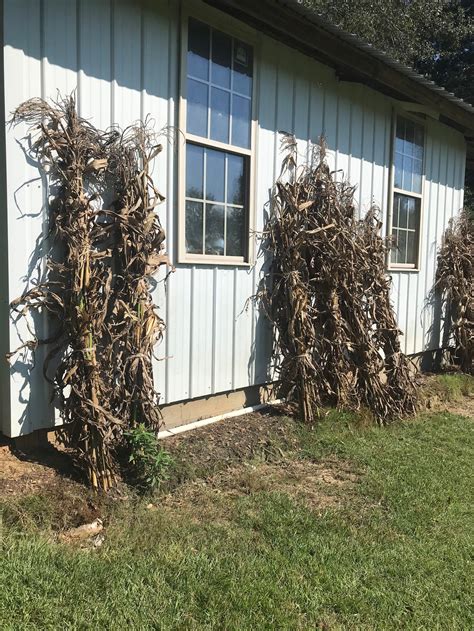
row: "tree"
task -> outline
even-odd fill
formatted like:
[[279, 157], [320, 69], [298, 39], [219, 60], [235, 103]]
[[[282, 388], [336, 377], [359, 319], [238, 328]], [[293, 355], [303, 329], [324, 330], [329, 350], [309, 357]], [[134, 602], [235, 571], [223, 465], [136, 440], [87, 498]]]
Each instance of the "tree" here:
[[474, 103], [474, 31], [473, 4], [472, 0], [337, 0], [304, 0], [304, 4], [313, 8], [323, 17], [347, 31], [355, 34], [402, 62], [409, 65], [462, 98]]

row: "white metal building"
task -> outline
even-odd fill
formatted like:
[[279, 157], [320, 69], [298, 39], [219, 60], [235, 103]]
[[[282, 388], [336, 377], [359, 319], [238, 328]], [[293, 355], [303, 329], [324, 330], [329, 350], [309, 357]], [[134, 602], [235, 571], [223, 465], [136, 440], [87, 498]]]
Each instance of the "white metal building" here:
[[[180, 128], [175, 145], [167, 144], [155, 164], [156, 180], [167, 201], [158, 209], [167, 232], [167, 249], [176, 268], [166, 285], [157, 283], [156, 298], [168, 327], [163, 344], [157, 349], [156, 382], [162, 397], [168, 426], [257, 402], [260, 393], [258, 386], [269, 382], [270, 329], [262, 315], [248, 301], [258, 283], [262, 262], [254, 235], [264, 224], [266, 202], [281, 165], [279, 131], [295, 133], [303, 157], [309, 142], [324, 133], [329, 144], [331, 165], [357, 186], [357, 200], [361, 215], [373, 201], [380, 206], [386, 234], [394, 233], [398, 243], [388, 267], [393, 280], [393, 296], [406, 353], [415, 354], [440, 348], [440, 314], [431, 297], [438, 247], [447, 222], [462, 208], [467, 136], [474, 136], [474, 108], [356, 39], [308, 14], [296, 0], [189, 0], [2, 0], [3, 47], [1, 115], [6, 118], [22, 102], [31, 97], [55, 98], [76, 91], [80, 114], [102, 129], [114, 124], [125, 126], [150, 114], [158, 126]], [[2, 356], [28, 335], [24, 327], [10, 320], [8, 304], [35, 280], [42, 263], [39, 242], [47, 227], [46, 184], [23, 150], [26, 129], [1, 127], [1, 194], [0, 339]], [[34, 366], [31, 357], [20, 355], [10, 368], [3, 360], [0, 375], [1, 408], [0, 429], [11, 437], [54, 425], [55, 411], [43, 376], [40, 353]], [[44, 334], [45, 321], [34, 324]]]

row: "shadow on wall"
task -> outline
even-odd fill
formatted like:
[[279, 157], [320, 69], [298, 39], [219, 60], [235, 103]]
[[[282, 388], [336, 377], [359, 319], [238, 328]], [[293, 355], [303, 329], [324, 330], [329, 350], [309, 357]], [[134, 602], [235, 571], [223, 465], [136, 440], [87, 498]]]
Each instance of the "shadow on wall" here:
[[[20, 418], [15, 420], [19, 426], [20, 434], [27, 434], [41, 426], [48, 427], [54, 425], [56, 403], [54, 399], [53, 386], [49, 379], [45, 379], [45, 360], [51, 359], [51, 373], [53, 374], [60, 357], [49, 357], [54, 347], [47, 343], [36, 346], [34, 340], [48, 341], [54, 339], [54, 332], [58, 325], [50, 320], [47, 313], [32, 311], [24, 318], [22, 314], [22, 304], [15, 309], [10, 309], [10, 319], [17, 333], [19, 352], [15, 353], [15, 348], [10, 349], [13, 354], [10, 363], [10, 376], [13, 381], [23, 380], [17, 394], [22, 411]], [[48, 186], [45, 175], [41, 173], [39, 163], [31, 156], [31, 140], [28, 135], [24, 143], [18, 142], [26, 162], [30, 167], [38, 171], [38, 179], [22, 183], [14, 192], [15, 205], [19, 215], [18, 219], [24, 222], [33, 217], [43, 217], [41, 234], [36, 237], [35, 246], [29, 257], [25, 275], [21, 280], [25, 292], [33, 288], [43, 281], [49, 272], [46, 268], [46, 259], [51, 247], [49, 236], [49, 217], [47, 191], [54, 195], [55, 190]], [[42, 206], [37, 212], [22, 208], [18, 200], [21, 189], [36, 180], [42, 183], [41, 189], [43, 193]], [[40, 419], [40, 425], [36, 422]]]
[[[168, 70], [171, 63], [168, 48], [178, 40], [178, 2], [170, 10], [164, 4], [143, 0], [139, 2], [128, 0], [65, 0], [60, 2], [51, 0], [4, 0], [4, 46], [23, 51], [24, 55], [22, 62], [26, 65], [29, 59], [40, 61], [43, 65], [41, 81], [47, 92], [46, 96], [53, 97], [57, 89], [70, 91], [76, 85], [80, 93], [81, 77], [72, 74], [81, 72], [82, 78], [99, 80], [109, 85], [111, 92], [115, 86], [126, 88], [139, 94], [144, 90], [150, 95], [168, 99], [170, 94], [169, 81], [163, 81], [163, 64]], [[74, 85], [66, 86], [54, 85], [54, 79], [68, 81], [61, 69], [69, 72], [69, 79]], [[101, 95], [96, 92], [87, 96], [96, 104]], [[32, 77], [35, 83], [40, 77]]]
[[449, 332], [447, 324], [449, 320], [449, 315], [446, 309], [446, 305], [443, 301], [440, 294], [435, 284], [431, 289], [426, 299], [422, 310], [421, 317], [427, 313], [431, 314], [431, 323], [426, 333], [425, 343], [420, 365], [421, 370], [425, 372], [439, 372], [441, 369], [445, 351], [449, 346]]
[[[254, 296], [256, 315], [255, 331], [248, 363], [248, 375], [249, 383], [264, 384], [271, 382], [275, 379], [275, 372], [273, 364], [273, 326], [267, 317], [263, 308], [256, 296]], [[266, 278], [270, 269], [272, 260], [271, 252], [266, 246], [264, 241], [260, 241], [257, 258], [260, 263], [259, 279], [256, 290], [258, 293], [265, 292], [266, 286]], [[265, 226], [268, 220], [270, 209], [270, 200], [264, 208], [264, 216], [263, 225]], [[269, 199], [271, 199], [271, 192], [269, 189], [268, 193]]]

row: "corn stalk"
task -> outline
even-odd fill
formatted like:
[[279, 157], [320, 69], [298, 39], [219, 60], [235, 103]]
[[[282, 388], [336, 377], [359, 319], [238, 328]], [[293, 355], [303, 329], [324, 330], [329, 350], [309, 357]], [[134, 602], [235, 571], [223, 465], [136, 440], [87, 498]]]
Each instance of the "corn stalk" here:
[[439, 253], [436, 281], [436, 287], [441, 294], [445, 305], [447, 337], [451, 339], [454, 346], [454, 357], [463, 372], [472, 374], [474, 370], [473, 364], [474, 354], [474, 232], [472, 219], [466, 209], [457, 219], [451, 221], [445, 233], [442, 246]]
[[[150, 277], [167, 259], [163, 252], [164, 233], [154, 207], [164, 199], [154, 187], [150, 172], [151, 162], [161, 149], [152, 131], [143, 123], [120, 132], [117, 128], [104, 133], [78, 116], [73, 97], [52, 105], [41, 99], [32, 99], [19, 106], [12, 118], [13, 124], [26, 121], [37, 138], [29, 151], [47, 174], [52, 195], [50, 202], [50, 248], [47, 258], [47, 270], [43, 280], [11, 304], [22, 316], [33, 309], [49, 314], [56, 327], [56, 334], [50, 340], [35, 340], [33, 346], [43, 343], [51, 345], [45, 365], [46, 376], [55, 359], [52, 378], [63, 422], [62, 441], [74, 450], [93, 488], [108, 490], [115, 481], [114, 451], [128, 427], [140, 422], [157, 429], [160, 421], [159, 397], [153, 385], [152, 364], [153, 347], [161, 339], [164, 326], [150, 295]], [[101, 203], [106, 193], [113, 199], [106, 209]]]
[[323, 405], [328, 402], [339, 407], [368, 407], [380, 422], [411, 413], [416, 409], [416, 392], [413, 369], [401, 350], [399, 340], [400, 333], [390, 301], [390, 280], [385, 272], [385, 263], [389, 245], [380, 235], [381, 224], [377, 218], [377, 208], [371, 208], [360, 222], [355, 219], [354, 190], [348, 183], [336, 181], [326, 162], [324, 141], [314, 149], [310, 163], [298, 164], [297, 146], [294, 137], [286, 135], [283, 142], [284, 156], [281, 174], [275, 186], [271, 201], [270, 214], [263, 237], [263, 248], [267, 250], [272, 260], [268, 273], [263, 279], [257, 297], [273, 323], [276, 331], [274, 355], [279, 375], [280, 395], [298, 403], [301, 418], [311, 426], [318, 419]]

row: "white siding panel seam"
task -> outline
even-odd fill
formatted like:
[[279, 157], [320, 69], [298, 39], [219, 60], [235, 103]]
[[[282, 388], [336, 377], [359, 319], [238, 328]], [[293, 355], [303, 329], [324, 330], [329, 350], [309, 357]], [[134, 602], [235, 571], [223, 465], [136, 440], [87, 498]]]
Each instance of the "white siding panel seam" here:
[[194, 354], [193, 350], [194, 346], [194, 334], [193, 321], [195, 301], [194, 300], [194, 286], [195, 270], [195, 266], [191, 266], [191, 271], [190, 293], [189, 308], [190, 317], [189, 324], [190, 334], [189, 349], [189, 397], [193, 398], [194, 394], [193, 381], [194, 372], [193, 368], [194, 364]]
[[76, 0], [76, 72], [77, 76], [76, 81], [76, 99], [77, 109], [79, 116], [82, 116], [81, 100], [80, 95], [82, 94], [82, 90], [81, 86], [82, 84], [81, 77], [82, 79], [81, 64], [81, 33], [80, 23], [81, 15], [81, 0]]
[[306, 162], [309, 163], [311, 159], [311, 130], [312, 126], [311, 125], [312, 103], [313, 100], [312, 95], [313, 91], [312, 90], [312, 84], [310, 80], [308, 80], [308, 97], [307, 120], [307, 132], [306, 136], [307, 140], [306, 153]]
[[112, 125], [116, 122], [115, 101], [115, 92], [116, 82], [115, 75], [116, 77], [115, 68], [115, 3], [111, 0], [110, 1], [110, 68], [111, 72], [110, 79], [111, 83], [110, 96], [110, 121]]
[[212, 316], [211, 357], [212, 358], [211, 365], [211, 392], [213, 395], [216, 391], [216, 357], [217, 347], [216, 343], [217, 333], [217, 298], [218, 300], [217, 291], [217, 274], [219, 269], [217, 266], [212, 269]]
[[233, 269], [233, 296], [232, 313], [233, 317], [232, 324], [232, 363], [231, 386], [232, 390], [235, 390], [236, 374], [236, 325], [237, 315], [236, 311], [237, 307], [237, 269]]

